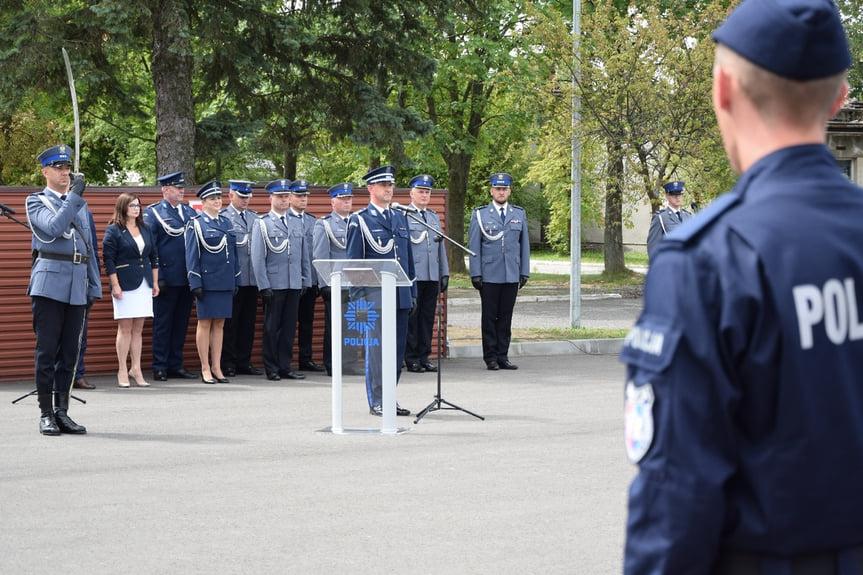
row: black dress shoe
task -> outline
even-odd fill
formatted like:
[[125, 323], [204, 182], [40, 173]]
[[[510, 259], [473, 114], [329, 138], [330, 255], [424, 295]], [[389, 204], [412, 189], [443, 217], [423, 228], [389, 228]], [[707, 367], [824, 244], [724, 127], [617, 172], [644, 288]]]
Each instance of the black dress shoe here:
[[266, 376], [268, 380], [273, 381], [277, 381], [281, 380], [281, 376], [277, 373], [267, 373]]
[[228, 368], [223, 368], [223, 371], [226, 377], [232, 377], [236, 376], [237, 372], [236, 368], [230, 367], [226, 367]]
[[167, 381], [167, 372], [164, 370], [156, 370], [154, 371], [153, 372], [153, 379], [156, 381]]
[[490, 370], [499, 370], [500, 368], [499, 364], [495, 361], [489, 361], [491, 362], [487, 362], [487, 369]]
[[370, 414], [373, 415], [377, 416], [382, 417], [382, 408], [379, 404], [370, 408]]
[[215, 378], [205, 379], [202, 373], [201, 377], [201, 381], [206, 384], [214, 384], [218, 381]]
[[298, 373], [291, 370], [280, 370], [279, 374], [283, 379], [300, 380], [305, 379], [306, 375]]
[[429, 361], [427, 360], [425, 361], [420, 363], [420, 364], [425, 371], [430, 372], [435, 372], [437, 371], [437, 367]]
[[423, 367], [418, 363], [407, 363], [407, 368], [409, 372], [421, 373], [425, 371]]
[[187, 370], [183, 366], [177, 370], [167, 370], [167, 377], [171, 378], [186, 379], [195, 379], [199, 376]]
[[501, 369], [510, 370], [517, 370], [518, 366], [514, 364], [513, 364], [508, 360], [502, 360], [498, 362]]
[[308, 371], [321, 372], [325, 371], [325, 367], [314, 362], [310, 361], [311, 362], [304, 362], [299, 365], [299, 369], [302, 371]]
[[83, 375], [81, 378], [77, 378], [74, 382], [73, 387], [79, 389], [86, 389], [91, 390], [96, 388], [96, 386], [89, 383]]
[[397, 403], [396, 408], [396, 412], [397, 416], [410, 416], [411, 414], [410, 410], [403, 408]]
[[237, 374], [258, 375], [262, 375], [263, 371], [250, 364], [241, 368], [237, 368], [236, 371]]
[[58, 436], [62, 434], [56, 422], [53, 412], [44, 412], [40, 418], [40, 433], [44, 435]]

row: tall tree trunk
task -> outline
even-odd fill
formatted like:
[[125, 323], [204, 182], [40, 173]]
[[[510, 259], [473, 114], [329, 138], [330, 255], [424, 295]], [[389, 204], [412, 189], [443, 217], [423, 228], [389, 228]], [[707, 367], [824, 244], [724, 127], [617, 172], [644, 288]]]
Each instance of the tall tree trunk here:
[[190, 34], [189, 15], [186, 10], [187, 4], [181, 0], [154, 0], [152, 4], [153, 42], [152, 72], [155, 91], [156, 137], [156, 163], [158, 175], [184, 170], [187, 184], [195, 184], [195, 121], [192, 91], [192, 47], [189, 40]]
[[[449, 201], [447, 217], [447, 234], [455, 240], [466, 245], [464, 241], [465, 235], [465, 225], [464, 218], [465, 202], [472, 155], [463, 152], [446, 154], [446, 159], [448, 170], [448, 179]], [[448, 243], [447, 247], [450, 272], [455, 273], [467, 273], [467, 268], [464, 259], [467, 254], [459, 248]]]
[[623, 182], [624, 170], [623, 154], [619, 145], [613, 143], [609, 147], [610, 164], [606, 189], [604, 239], [604, 254], [605, 274], [621, 273], [626, 271], [623, 252], [622, 227]]

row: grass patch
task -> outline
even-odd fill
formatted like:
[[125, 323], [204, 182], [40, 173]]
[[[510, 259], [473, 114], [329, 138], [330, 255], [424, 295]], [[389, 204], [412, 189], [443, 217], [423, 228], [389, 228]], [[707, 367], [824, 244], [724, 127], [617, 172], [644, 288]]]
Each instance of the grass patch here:
[[[644, 274], [630, 271], [617, 274], [588, 274], [582, 275], [581, 283], [582, 287], [609, 288], [615, 288], [625, 286], [635, 286], [642, 285], [645, 278]], [[542, 273], [532, 273], [528, 282], [527, 287], [543, 287], [565, 289], [570, 289], [570, 275], [565, 275]], [[451, 274], [448, 286], [455, 288], [466, 288], [473, 287], [468, 274]]]
[[616, 339], [624, 338], [628, 334], [629, 329], [587, 328], [570, 329], [558, 328], [543, 329], [537, 328], [528, 328], [529, 335], [522, 333], [520, 338], [513, 337], [513, 341], [559, 341], [563, 340]]

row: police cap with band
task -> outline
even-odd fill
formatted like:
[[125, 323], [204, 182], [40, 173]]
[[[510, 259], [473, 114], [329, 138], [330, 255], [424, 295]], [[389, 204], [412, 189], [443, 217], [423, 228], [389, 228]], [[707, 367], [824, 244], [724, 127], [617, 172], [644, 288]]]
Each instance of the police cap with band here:
[[511, 187], [513, 179], [511, 175], [507, 173], [496, 173], [490, 176], [491, 187]]
[[253, 193], [252, 190], [254, 183], [249, 181], [235, 180], [229, 180], [229, 189], [239, 197], [246, 198], [252, 197]]
[[434, 184], [434, 179], [431, 175], [421, 174], [423, 175], [418, 175], [411, 179], [409, 183], [409, 188], [416, 188], [431, 189]]
[[391, 165], [385, 165], [370, 171], [363, 176], [363, 180], [365, 180], [367, 185], [382, 183], [395, 183], [395, 168]]
[[286, 194], [290, 193], [291, 180], [285, 179], [280, 179], [271, 181], [265, 186], [270, 195], [277, 194]]
[[157, 178], [157, 182], [158, 182], [160, 186], [171, 186], [181, 188], [185, 187], [184, 171], [180, 171]]
[[299, 195], [308, 195], [309, 193], [308, 188], [309, 184], [308, 180], [303, 179], [299, 179], [294, 181], [290, 184], [289, 189], [292, 194]]
[[196, 196], [203, 200], [204, 199], [214, 196], [221, 196], [222, 193], [221, 188], [221, 184], [219, 180], [214, 180], [209, 182], [203, 186], [197, 191]]
[[57, 167], [67, 165], [72, 165], [72, 150], [67, 146], [63, 145], [59, 145], [46, 149], [37, 156], [37, 159], [43, 167]]
[[834, 0], [743, 0], [711, 37], [714, 41], [724, 45], [747, 60], [781, 77], [796, 81], [807, 81], [836, 75], [848, 69], [851, 64], [851, 56], [845, 32]]
[[333, 186], [328, 189], [328, 193], [331, 198], [339, 198], [352, 197], [353, 184], [345, 182]]
[[680, 195], [684, 193], [685, 182], [681, 181], [670, 181], [662, 186], [664, 189], [666, 194], [676, 195]]

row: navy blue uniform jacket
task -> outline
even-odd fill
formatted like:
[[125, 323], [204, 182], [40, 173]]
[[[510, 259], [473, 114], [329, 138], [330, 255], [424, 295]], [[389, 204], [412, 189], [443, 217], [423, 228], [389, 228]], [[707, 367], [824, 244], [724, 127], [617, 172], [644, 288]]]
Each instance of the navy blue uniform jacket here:
[[127, 228], [121, 228], [115, 224], [110, 224], [106, 229], [103, 241], [102, 255], [106, 276], [116, 272], [120, 288], [124, 291], [134, 290], [140, 286], [142, 279], [152, 288], [152, 269], [158, 269], [158, 254], [155, 247], [153, 235], [146, 225], [140, 225], [139, 229], [144, 241], [144, 251], [140, 252], [134, 239]]

